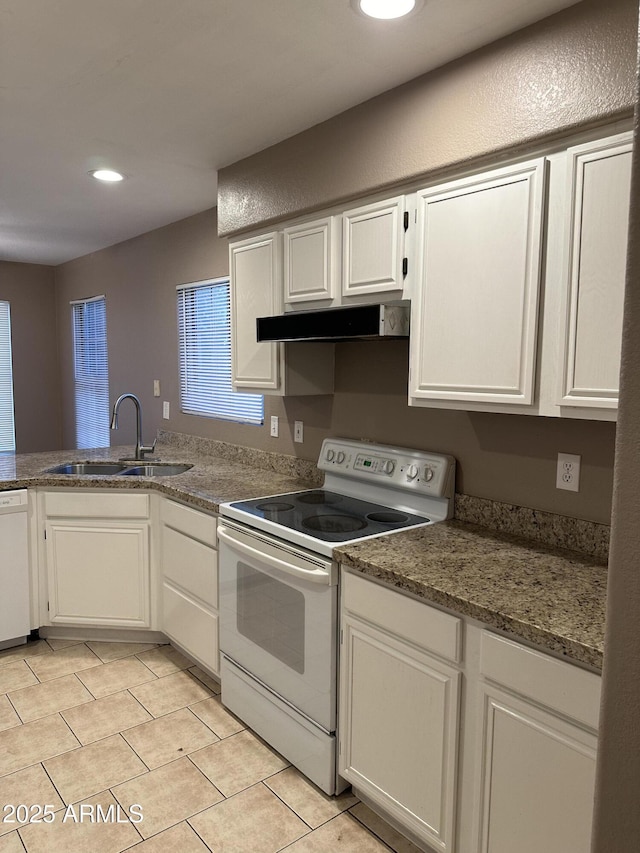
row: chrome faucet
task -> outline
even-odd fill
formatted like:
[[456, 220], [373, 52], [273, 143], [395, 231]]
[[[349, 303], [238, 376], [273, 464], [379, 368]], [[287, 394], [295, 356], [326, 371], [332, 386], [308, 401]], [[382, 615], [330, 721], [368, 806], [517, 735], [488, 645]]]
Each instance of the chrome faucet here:
[[125, 393], [120, 396], [114, 404], [110, 426], [111, 429], [118, 429], [118, 413], [120, 405], [124, 399], [129, 398], [133, 401], [136, 407], [136, 425], [137, 429], [135, 455], [135, 460], [143, 460], [145, 454], [154, 452], [156, 445], [157, 439], [154, 441], [152, 446], [144, 446], [142, 443], [142, 418], [141, 405], [138, 397], [130, 393]]

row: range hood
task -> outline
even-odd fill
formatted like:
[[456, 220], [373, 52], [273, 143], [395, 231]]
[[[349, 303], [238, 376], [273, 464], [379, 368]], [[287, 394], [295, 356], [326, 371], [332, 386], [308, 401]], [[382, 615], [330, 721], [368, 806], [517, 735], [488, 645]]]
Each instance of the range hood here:
[[276, 316], [256, 318], [257, 342], [274, 341], [304, 341], [329, 342], [407, 338], [409, 334], [409, 305], [387, 304], [368, 304], [354, 306], [317, 310], [295, 311]]

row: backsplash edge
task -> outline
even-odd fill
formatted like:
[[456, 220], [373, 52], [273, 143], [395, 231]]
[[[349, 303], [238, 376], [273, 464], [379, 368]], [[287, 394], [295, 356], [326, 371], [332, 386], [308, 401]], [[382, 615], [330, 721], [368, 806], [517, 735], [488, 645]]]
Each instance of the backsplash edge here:
[[606, 564], [608, 560], [610, 537], [610, 525], [556, 514], [550, 512], [472, 496], [456, 493], [454, 518], [459, 522], [475, 524], [498, 532], [511, 534], [550, 546], [580, 552]]
[[170, 444], [192, 452], [247, 463], [259, 468], [302, 479], [318, 486], [323, 483], [323, 476], [314, 462], [287, 455], [229, 443], [213, 439], [180, 433], [158, 430], [158, 442], [166, 444]]

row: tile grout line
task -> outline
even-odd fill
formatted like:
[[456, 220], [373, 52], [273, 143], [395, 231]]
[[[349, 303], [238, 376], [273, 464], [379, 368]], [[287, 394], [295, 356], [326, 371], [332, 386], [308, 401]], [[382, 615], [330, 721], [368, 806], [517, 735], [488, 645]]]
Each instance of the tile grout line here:
[[[200, 840], [204, 845], [208, 851], [211, 851], [211, 853], [216, 853], [189, 822], [190, 818], [188, 818], [184, 821]], [[227, 801], [224, 798], [222, 802]]]
[[272, 774], [264, 779], [259, 783], [271, 794], [277, 798], [286, 808], [307, 826], [309, 832], [305, 833], [300, 838], [306, 837], [309, 833], [314, 831], [315, 828], [310, 825], [300, 814], [275, 791], [266, 784], [266, 780], [274, 777], [288, 768], [285, 768]]

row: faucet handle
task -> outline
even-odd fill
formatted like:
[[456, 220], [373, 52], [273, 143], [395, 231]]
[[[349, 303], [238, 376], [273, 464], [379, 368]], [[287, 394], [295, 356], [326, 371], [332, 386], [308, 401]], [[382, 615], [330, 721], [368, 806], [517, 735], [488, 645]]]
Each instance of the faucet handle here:
[[151, 446], [140, 445], [139, 452], [141, 458], [144, 458], [144, 454], [153, 453], [155, 450], [157, 442], [157, 437]]

